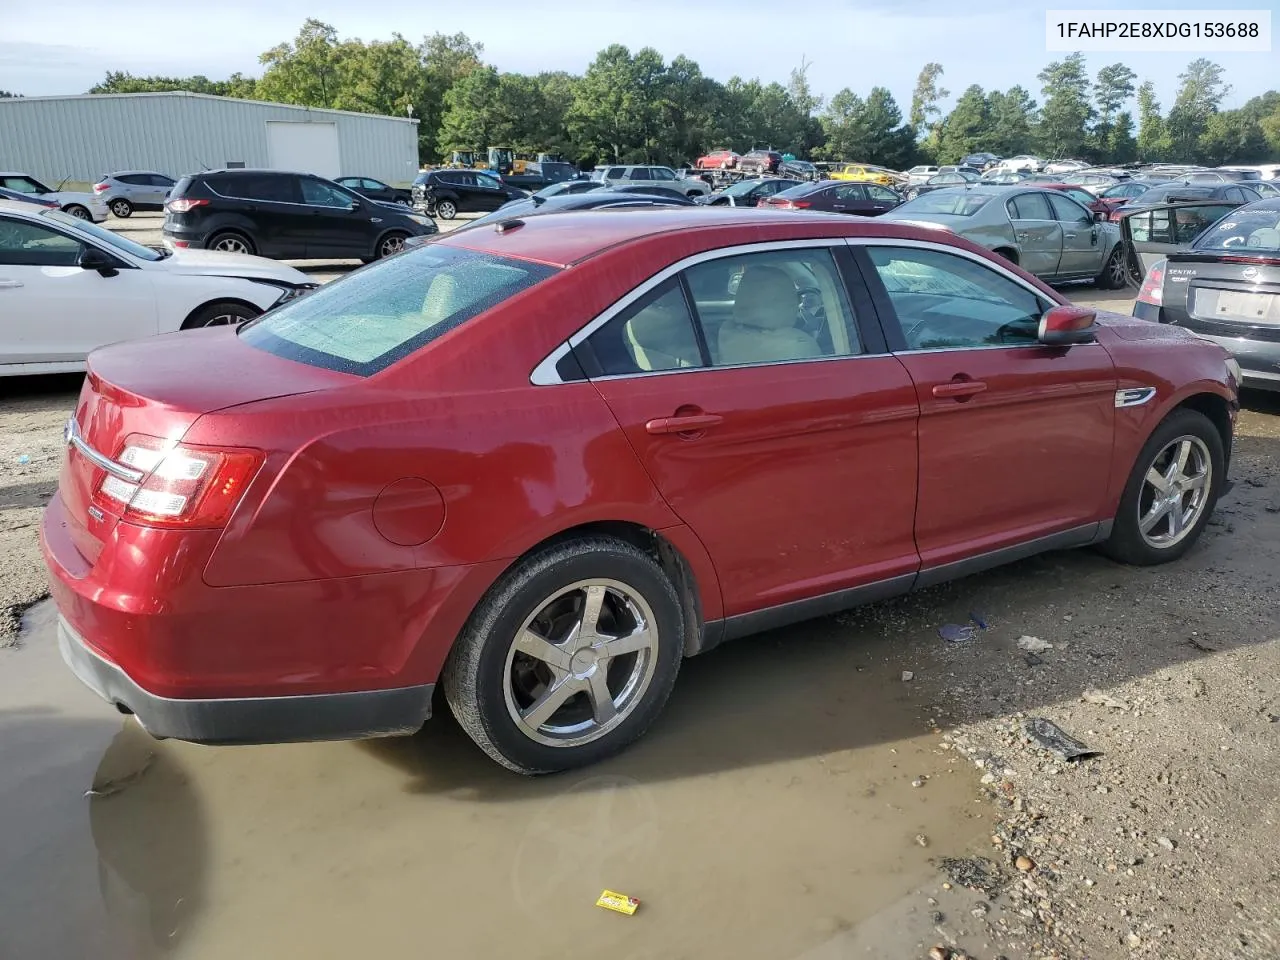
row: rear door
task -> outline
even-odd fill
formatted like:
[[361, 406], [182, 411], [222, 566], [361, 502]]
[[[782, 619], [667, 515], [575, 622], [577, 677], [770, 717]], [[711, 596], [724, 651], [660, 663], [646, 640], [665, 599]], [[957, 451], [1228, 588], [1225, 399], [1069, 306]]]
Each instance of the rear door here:
[[867, 205], [867, 198], [864, 185], [856, 182], [836, 187], [831, 191], [831, 203], [829, 209], [837, 212], [854, 214], [863, 213]]
[[1104, 510], [1111, 465], [1116, 378], [1109, 355], [1099, 343], [1067, 347], [1044, 347], [1036, 341], [1040, 315], [1052, 305], [1038, 291], [988, 261], [932, 245], [871, 241], [855, 246], [892, 348], [911, 375], [920, 407], [919, 436], [920, 473], [915, 535], [922, 565], [922, 584], [942, 577], [948, 564], [982, 564], [975, 557], [1057, 534], [1087, 542]]
[[1070, 197], [1056, 191], [1046, 196], [1062, 231], [1062, 251], [1057, 272], [1059, 277], [1076, 276], [1092, 277], [1100, 272], [1102, 265], [1103, 247], [1099, 240], [1099, 232], [1092, 212]]
[[853, 272], [844, 246], [802, 241], [737, 248], [654, 278], [625, 298], [575, 340], [583, 362], [665, 500], [705, 545], [718, 571], [727, 616], [733, 617], [798, 600], [866, 587], [871, 594], [907, 589], [918, 565], [911, 532], [915, 508], [916, 394], [903, 365], [886, 353], [868, 304], [844, 285]]
[[1063, 230], [1052, 212], [1045, 191], [1018, 194], [1006, 200], [1006, 207], [1021, 254], [1019, 266], [1039, 277], [1052, 277], [1057, 274], [1063, 247]]

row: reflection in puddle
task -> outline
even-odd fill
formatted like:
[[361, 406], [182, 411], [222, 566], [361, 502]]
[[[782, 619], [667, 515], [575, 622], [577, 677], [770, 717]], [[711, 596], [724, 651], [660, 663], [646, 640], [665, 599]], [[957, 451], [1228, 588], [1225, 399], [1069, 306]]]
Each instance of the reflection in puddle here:
[[[0, 757], [18, 778], [0, 789], [0, 816], [11, 817], [23, 795], [31, 843], [14, 851], [0, 844], [0, 869], [24, 866], [42, 910], [0, 913], [29, 956], [162, 957], [439, 955], [560, 957], [589, 949], [617, 960], [701, 955], [784, 960], [827, 948], [874, 917], [896, 915], [906, 894], [933, 875], [930, 857], [964, 853], [986, 831], [973, 814], [971, 768], [954, 769], [921, 731], [920, 717], [886, 660], [886, 641], [854, 643], [829, 624], [751, 640], [687, 663], [666, 714], [646, 738], [621, 757], [584, 772], [530, 780], [503, 771], [474, 748], [443, 710], [420, 736], [378, 742], [223, 748], [153, 741], [129, 721], [123, 725], [64, 671], [46, 626], [0, 664], [0, 701], [47, 705], [16, 753], [4, 713], [0, 715]], [[593, 906], [605, 887], [640, 898], [640, 912], [627, 918]], [[41, 758], [67, 756], [56, 777], [38, 776]], [[927, 851], [914, 841], [921, 833], [932, 839]], [[91, 785], [105, 796], [82, 797]]]

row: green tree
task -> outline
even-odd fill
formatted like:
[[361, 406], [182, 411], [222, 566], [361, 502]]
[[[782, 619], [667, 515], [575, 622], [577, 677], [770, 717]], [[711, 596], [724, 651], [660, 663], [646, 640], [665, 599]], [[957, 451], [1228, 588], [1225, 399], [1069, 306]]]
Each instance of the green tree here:
[[1107, 142], [1103, 151], [1109, 160], [1114, 163], [1130, 163], [1138, 159], [1138, 149], [1133, 133], [1134, 125], [1132, 115], [1127, 111], [1120, 111], [1115, 117], [1111, 125]]
[[935, 116], [941, 116], [939, 102], [949, 96], [949, 91], [940, 87], [937, 82], [944, 72], [942, 65], [933, 61], [925, 65], [920, 72], [914, 89], [908, 123], [920, 134], [924, 134]]
[[253, 98], [257, 84], [254, 79], [238, 73], [223, 81], [212, 81], [202, 75], [196, 75], [189, 77], [135, 76], [127, 72], [109, 71], [101, 82], [89, 89], [88, 94], [134, 93], [179, 91], [244, 98]]
[[987, 115], [990, 126], [990, 133], [983, 146], [987, 150], [1002, 156], [1011, 156], [1029, 150], [1033, 137], [1033, 130], [1037, 117], [1037, 105], [1028, 92], [1020, 86], [1016, 85], [1005, 92], [993, 91], [987, 96]]
[[394, 34], [392, 40], [363, 43], [359, 40], [350, 40], [341, 44], [336, 59], [336, 90], [331, 99], [334, 107], [339, 109], [395, 116], [416, 116], [425, 95], [423, 72], [417, 49], [401, 35]]
[[1074, 156], [1086, 151], [1088, 140], [1087, 125], [1093, 114], [1090, 104], [1090, 82], [1086, 71], [1083, 53], [1074, 53], [1064, 59], [1050, 63], [1038, 75], [1046, 99], [1042, 109], [1037, 132], [1041, 147], [1051, 156]]
[[280, 44], [263, 53], [258, 60], [267, 67], [258, 83], [259, 95], [268, 100], [331, 109], [340, 89], [339, 79], [340, 59], [347, 51], [342, 51], [335, 28], [314, 18], [307, 18], [294, 41]]
[[813, 93], [810, 86], [808, 78], [809, 62], [802, 60], [800, 67], [792, 69], [787, 87], [787, 93], [795, 107], [800, 113], [806, 116], [811, 116], [820, 111], [823, 105], [824, 98]]
[[1170, 160], [1168, 131], [1161, 111], [1161, 107], [1155, 96], [1154, 86], [1151, 81], [1146, 81], [1138, 88], [1137, 95], [1138, 110], [1137, 159], [1148, 162]]
[[451, 86], [444, 97], [444, 109], [437, 142], [442, 153], [458, 150], [482, 153], [491, 146], [508, 145], [503, 143], [510, 130], [499, 95], [502, 84], [498, 72], [492, 67], [482, 67], [466, 74]]
[[825, 134], [825, 142], [817, 154], [825, 159], [849, 161], [864, 160], [871, 149], [871, 138], [865, 127], [865, 105], [863, 99], [845, 87], [829, 99], [820, 119]]
[[1256, 162], [1267, 159], [1268, 147], [1266, 135], [1257, 117], [1242, 109], [1211, 113], [1198, 143], [1198, 153], [1206, 162], [1217, 165]]
[[472, 41], [463, 33], [448, 35], [438, 32], [423, 39], [417, 50], [422, 72], [422, 98], [417, 105], [416, 114], [419, 118], [419, 154], [424, 159], [440, 157], [440, 150], [436, 138], [445, 110], [444, 99], [449, 89], [464, 76], [482, 65], [483, 45]]
[[1092, 151], [1097, 159], [1118, 162], [1112, 154], [1113, 129], [1117, 112], [1133, 96], [1136, 74], [1121, 62], [1102, 67], [1099, 71], [1094, 86], [1094, 99], [1098, 109], [1096, 122], [1092, 131]]
[[0, 99], [17, 98], [22, 98], [23, 94], [2, 90], [0, 90]]
[[976, 84], [970, 86], [963, 92], [950, 112], [939, 124], [937, 160], [943, 163], [954, 163], [967, 154], [983, 149], [990, 137], [991, 119], [988, 112], [988, 103], [982, 87]]
[[1251, 99], [1240, 109], [1256, 119], [1266, 141], [1268, 156], [1280, 156], [1280, 92], [1272, 90]]
[[1179, 77], [1181, 84], [1167, 121], [1169, 140], [1175, 158], [1180, 161], [1196, 161], [1200, 159], [1200, 141], [1207, 128], [1210, 117], [1215, 114], [1230, 88], [1223, 80], [1223, 67], [1205, 58], [1198, 58], [1190, 63]]
[[566, 115], [566, 123], [571, 134], [582, 147], [612, 162], [649, 161], [660, 123], [661, 107], [659, 100], [663, 69], [661, 56], [649, 47], [640, 51], [633, 57], [625, 45], [614, 44], [599, 53], [577, 85], [573, 100]]

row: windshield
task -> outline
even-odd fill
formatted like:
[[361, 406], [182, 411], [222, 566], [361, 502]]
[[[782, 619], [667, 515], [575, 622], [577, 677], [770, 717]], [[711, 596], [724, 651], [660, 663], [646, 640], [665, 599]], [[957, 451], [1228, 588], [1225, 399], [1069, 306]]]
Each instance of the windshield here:
[[139, 244], [118, 233], [103, 228], [89, 221], [80, 219], [56, 209], [49, 209], [41, 212], [41, 216], [77, 231], [92, 238], [96, 241], [124, 252], [138, 259], [155, 262], [171, 255], [168, 251], [162, 251]]
[[1280, 253], [1280, 208], [1235, 209], [1202, 234], [1193, 244], [1193, 249], [1203, 251], [1221, 251], [1248, 255], [1252, 254], [1273, 255]]
[[759, 180], [742, 180], [726, 188], [722, 191], [722, 195], [732, 197], [739, 197], [747, 195], [762, 182]]
[[468, 320], [552, 275], [556, 270], [543, 265], [431, 244], [395, 256], [327, 285], [240, 328], [240, 335], [246, 343], [275, 355], [321, 367], [364, 376], [376, 373]]
[[974, 215], [994, 199], [990, 194], [964, 192], [953, 190], [943, 190], [924, 194], [899, 206], [894, 213], [905, 215], [909, 213], [938, 214], [965, 217]]

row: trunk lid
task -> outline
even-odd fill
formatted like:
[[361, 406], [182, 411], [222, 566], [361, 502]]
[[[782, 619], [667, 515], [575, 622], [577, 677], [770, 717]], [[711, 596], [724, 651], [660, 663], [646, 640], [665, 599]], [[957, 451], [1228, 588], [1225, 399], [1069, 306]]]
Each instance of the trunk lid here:
[[116, 501], [92, 498], [108, 474], [100, 459], [118, 460], [128, 435], [141, 434], [178, 442], [201, 415], [247, 403], [344, 386], [360, 378], [281, 358], [241, 343], [234, 328], [220, 327], [151, 338], [104, 348], [89, 355], [87, 375], [73, 415], [64, 432], [66, 446], [57, 487], [68, 517], [69, 534], [77, 549], [90, 563], [95, 563], [124, 509]]
[[1214, 336], [1280, 342], [1280, 258], [1228, 257], [1218, 253], [1183, 252], [1169, 255], [1165, 270], [1162, 311], [1168, 322]]

